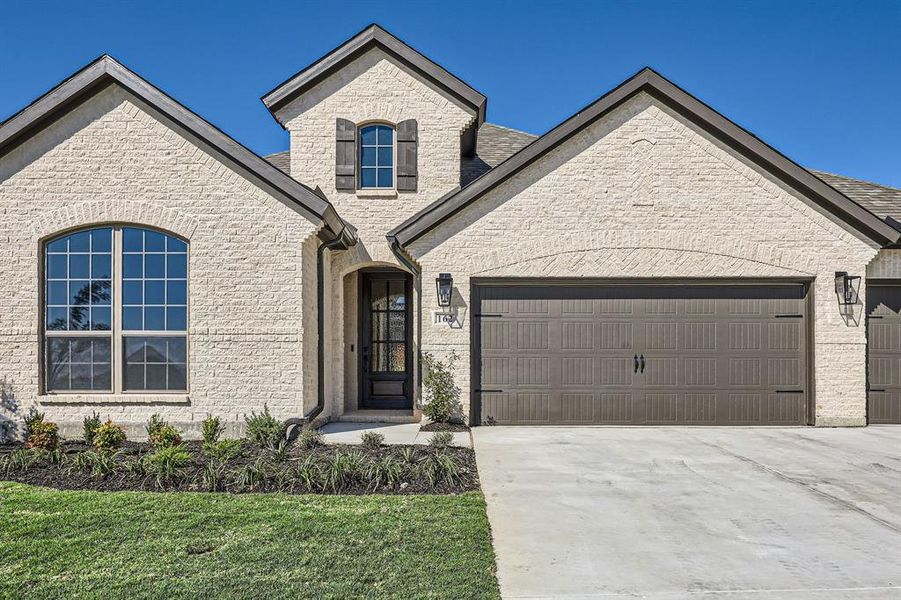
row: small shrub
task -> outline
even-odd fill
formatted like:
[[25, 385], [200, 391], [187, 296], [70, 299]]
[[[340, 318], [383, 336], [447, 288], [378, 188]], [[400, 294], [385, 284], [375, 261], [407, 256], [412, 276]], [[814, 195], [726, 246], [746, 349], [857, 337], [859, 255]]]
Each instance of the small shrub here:
[[220, 462], [226, 463], [241, 455], [244, 449], [244, 441], [239, 439], [230, 440], [226, 439], [211, 443], [204, 443], [203, 449], [209, 458], [216, 460]]
[[220, 491], [223, 487], [227, 471], [227, 463], [216, 459], [210, 459], [205, 465], [201, 473], [201, 478], [204, 489], [211, 492]]
[[416, 450], [413, 446], [404, 446], [406, 447], [399, 448], [396, 453], [400, 461], [407, 465], [412, 465], [417, 462], [418, 458]]
[[323, 473], [323, 487], [334, 492], [339, 492], [351, 486], [355, 482], [360, 480], [365, 474], [365, 470], [368, 462], [366, 456], [357, 450], [347, 452], [336, 452], [325, 466]]
[[19, 471], [26, 471], [40, 459], [37, 454], [30, 450], [20, 448], [13, 451], [4, 457], [0, 463], [0, 471], [6, 474]]
[[275, 462], [280, 463], [286, 462], [290, 455], [291, 442], [285, 439], [281, 439], [275, 447], [271, 449], [272, 458]]
[[84, 472], [89, 472], [92, 476], [101, 478], [106, 477], [118, 471], [122, 465], [120, 459], [122, 451], [86, 451], [75, 454], [72, 458], [66, 470], [70, 473], [79, 471]]
[[306, 491], [318, 491], [322, 489], [323, 485], [323, 467], [322, 460], [313, 455], [308, 455], [296, 466], [294, 474], [296, 480], [303, 486]]
[[92, 446], [96, 432], [102, 423], [102, 421], [99, 413], [95, 411], [92, 415], [84, 418], [83, 421], [83, 434], [85, 442], [90, 446]]
[[459, 399], [460, 390], [455, 383], [453, 373], [457, 356], [452, 350], [446, 362], [436, 359], [434, 355], [428, 352], [423, 353], [423, 364], [426, 368], [423, 380], [423, 387], [426, 399], [423, 409], [425, 416], [433, 422], [449, 422], [453, 416], [461, 413], [462, 407]]
[[446, 454], [443, 453], [430, 456], [420, 463], [420, 473], [428, 480], [429, 485], [433, 487], [440, 483], [444, 483], [448, 485], [454, 485], [462, 479], [460, 472], [460, 467], [455, 457], [451, 454]]
[[368, 487], [373, 491], [377, 490], [380, 486], [394, 487], [403, 481], [408, 471], [407, 465], [393, 456], [384, 456], [377, 460], [372, 460], [367, 467], [366, 473], [366, 477], [368, 481]]
[[297, 437], [297, 445], [302, 448], [307, 450], [324, 445], [325, 444], [323, 435], [318, 429], [306, 429]]
[[250, 417], [245, 417], [246, 425], [246, 436], [251, 443], [261, 448], [275, 448], [284, 436], [283, 432], [284, 426], [282, 422], [272, 416], [268, 411], [268, 407], [264, 405], [264, 411], [259, 414], [252, 412]]
[[152, 453], [145, 456], [147, 472], [155, 476], [158, 489], [164, 489], [166, 485], [174, 480], [182, 478], [185, 474], [184, 469], [191, 461], [191, 454], [181, 445], [163, 447]]
[[25, 432], [26, 440], [29, 438], [33, 429], [36, 425], [44, 422], [45, 418], [45, 413], [39, 412], [36, 408], [32, 406], [24, 418]]
[[41, 450], [57, 450], [60, 446], [60, 442], [57, 424], [47, 421], [39, 420], [30, 424], [26, 445], [26, 447]]
[[224, 431], [225, 427], [220, 418], [215, 416], [208, 416], [202, 423], [202, 429], [203, 441], [205, 445], [210, 444], [214, 444], [218, 442], [221, 436]]
[[234, 485], [240, 489], [249, 491], [253, 491], [264, 484], [269, 477], [270, 471], [269, 465], [260, 457], [255, 462], [245, 465], [237, 470], [234, 476]]
[[146, 428], [149, 441], [154, 448], [159, 449], [176, 446], [181, 444], [182, 440], [181, 436], [177, 429], [161, 418], [159, 414], [153, 414]]
[[453, 433], [444, 431], [442, 432], [437, 432], [433, 434], [429, 441], [429, 446], [434, 449], [439, 450], [445, 449], [453, 444]]
[[124, 429], [110, 420], [108, 420], [99, 426], [95, 432], [93, 440], [93, 444], [96, 450], [103, 452], [113, 451], [121, 447], [127, 438]]
[[383, 434], [372, 431], [366, 431], [361, 434], [361, 442], [363, 447], [368, 450], [378, 450], [383, 445], [385, 438]]

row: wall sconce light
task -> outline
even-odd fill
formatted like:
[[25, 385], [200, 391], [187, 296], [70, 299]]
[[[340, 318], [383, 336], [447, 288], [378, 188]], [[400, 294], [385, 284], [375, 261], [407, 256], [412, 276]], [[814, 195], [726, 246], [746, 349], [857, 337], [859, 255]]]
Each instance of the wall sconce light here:
[[859, 296], [859, 285], [861, 278], [860, 276], [851, 276], [846, 272], [835, 272], [835, 290], [839, 305], [846, 306], [857, 304]]
[[438, 303], [439, 307], [449, 307], [450, 305], [453, 286], [453, 279], [450, 273], [440, 273], [436, 280], [436, 287]]

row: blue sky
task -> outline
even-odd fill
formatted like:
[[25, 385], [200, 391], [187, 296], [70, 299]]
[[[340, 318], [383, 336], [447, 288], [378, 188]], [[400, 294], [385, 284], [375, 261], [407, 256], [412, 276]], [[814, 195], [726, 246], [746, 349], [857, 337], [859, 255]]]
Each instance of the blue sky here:
[[106, 51], [262, 155], [287, 148], [287, 135], [271, 118], [259, 100], [260, 96], [374, 20], [488, 96], [488, 121], [541, 134], [643, 67], [650, 66], [803, 165], [901, 187], [901, 2], [894, 0], [859, 2], [716, 1], [554, 2], [322, 2], [172, 2], [8, 1], [0, 16], [0, 119], [9, 116], [89, 61]]

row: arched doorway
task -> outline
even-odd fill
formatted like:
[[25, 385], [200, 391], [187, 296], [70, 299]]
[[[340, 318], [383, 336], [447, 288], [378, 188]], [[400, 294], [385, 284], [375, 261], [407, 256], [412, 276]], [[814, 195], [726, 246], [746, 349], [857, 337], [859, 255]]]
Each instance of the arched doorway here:
[[412, 278], [409, 273], [394, 268], [370, 268], [359, 271], [359, 332], [358, 377], [359, 409], [413, 409], [412, 305]]

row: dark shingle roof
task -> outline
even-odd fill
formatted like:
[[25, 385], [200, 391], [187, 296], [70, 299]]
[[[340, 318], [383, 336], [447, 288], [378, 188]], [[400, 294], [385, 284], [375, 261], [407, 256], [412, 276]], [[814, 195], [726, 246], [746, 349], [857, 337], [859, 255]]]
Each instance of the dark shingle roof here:
[[489, 171], [539, 137], [534, 135], [485, 122], [478, 130], [476, 155], [470, 158], [463, 158], [461, 162], [460, 185], [464, 187], [480, 176]]
[[[461, 160], [461, 187], [464, 187], [502, 162], [535, 140], [538, 136], [485, 122], [479, 129], [476, 157]], [[816, 176], [864, 208], [875, 214], [882, 219], [889, 217], [901, 222], [901, 189], [891, 187], [817, 170], [809, 170]], [[269, 155], [265, 157], [272, 164], [286, 173], [290, 174], [289, 152], [285, 151]]]
[[290, 175], [290, 151], [284, 151], [265, 156], [264, 158], [280, 170], [289, 175]]
[[882, 218], [890, 217], [901, 222], [901, 189], [895, 188], [821, 171], [811, 170], [812, 173], [831, 186], [871, 212]]

